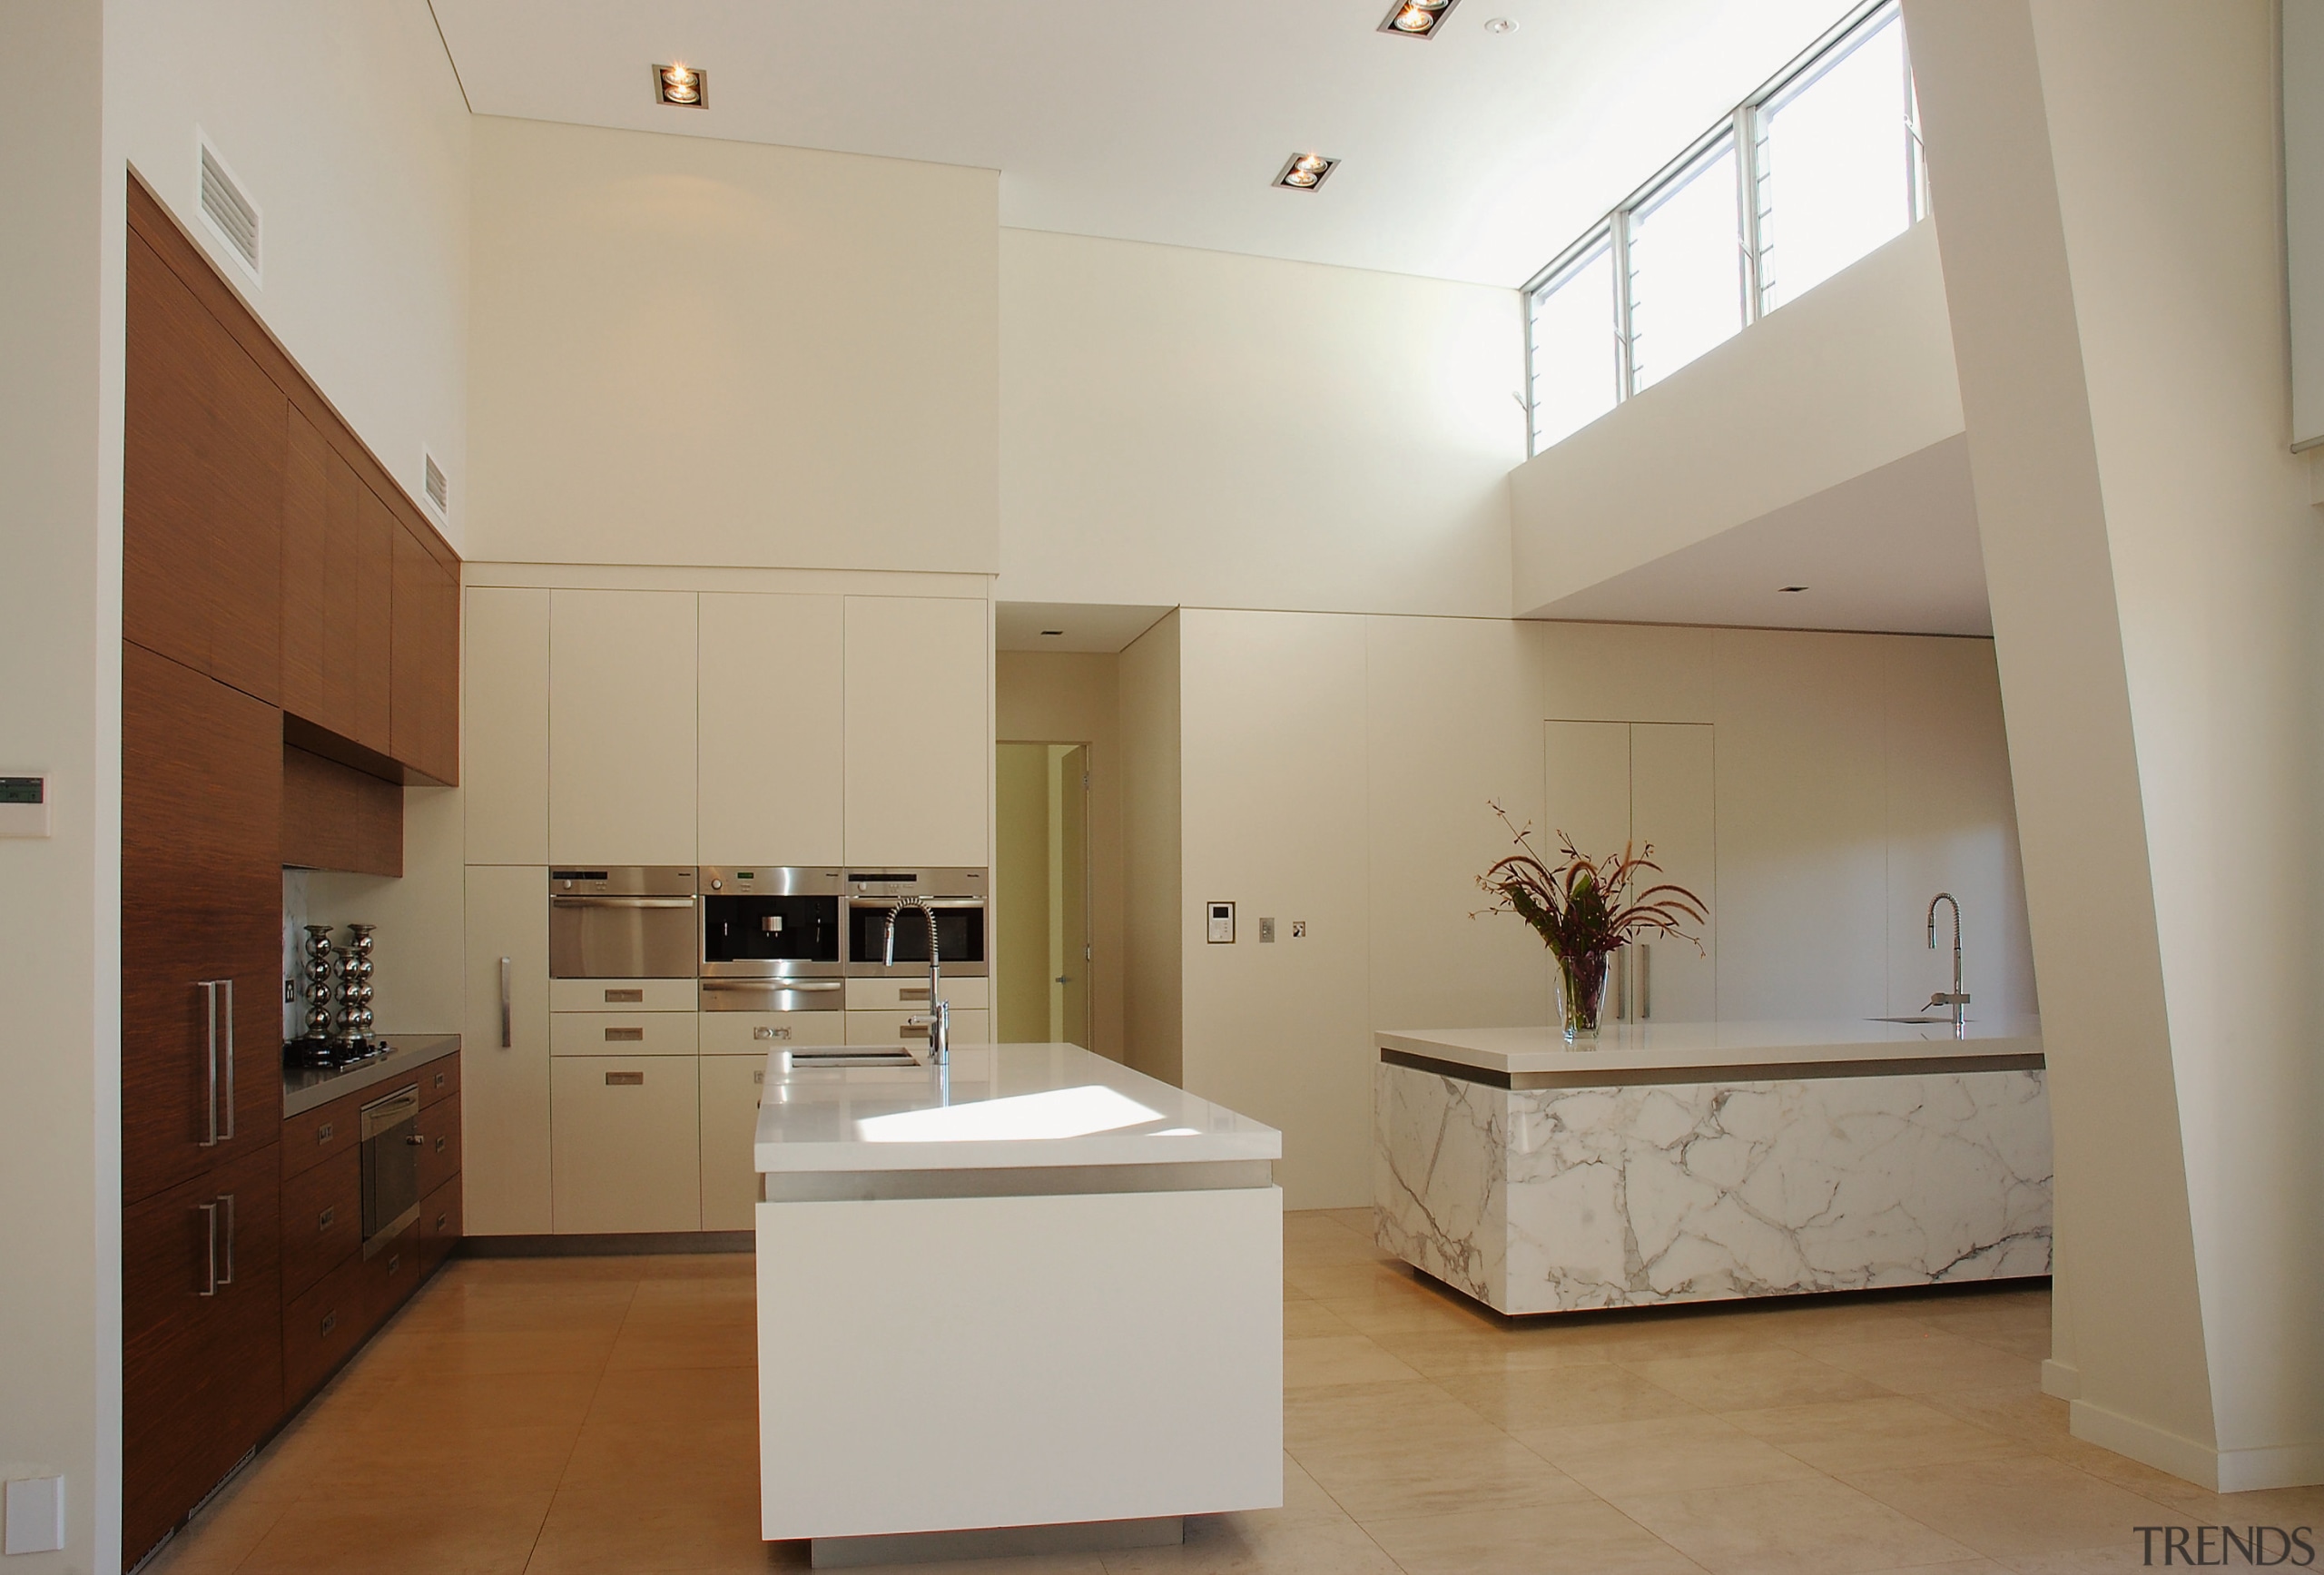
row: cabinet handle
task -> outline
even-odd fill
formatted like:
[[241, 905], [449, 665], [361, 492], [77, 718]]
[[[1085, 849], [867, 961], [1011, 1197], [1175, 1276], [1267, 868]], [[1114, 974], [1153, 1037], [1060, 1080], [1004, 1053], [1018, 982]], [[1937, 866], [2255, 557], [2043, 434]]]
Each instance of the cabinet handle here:
[[436, 1137], [434, 1145], [435, 1151], [439, 1154], [446, 1152], [448, 1141], [448, 1135], [440, 1135]]
[[605, 1081], [607, 1086], [642, 1086], [645, 1080], [645, 1073], [641, 1071], [607, 1071], [605, 1075]]
[[207, 1043], [207, 1095], [208, 1137], [198, 1145], [203, 1147], [216, 1147], [220, 1139], [218, 1111], [219, 1074], [218, 1060], [219, 1038], [217, 1014], [219, 980], [197, 981], [205, 994], [205, 1011]]
[[235, 1196], [230, 1194], [221, 1196], [219, 1201], [224, 1209], [226, 1224], [225, 1232], [224, 1273], [216, 1279], [216, 1285], [229, 1285], [234, 1281], [234, 1251], [236, 1230]]
[[899, 992], [899, 999], [916, 999], [924, 1000], [929, 998], [929, 987], [923, 985], [915, 987], [901, 987]]
[[645, 1033], [641, 1027], [624, 1028], [607, 1028], [603, 1030], [604, 1040], [610, 1042], [641, 1042]]
[[202, 1297], [213, 1297], [216, 1294], [219, 1283], [217, 1268], [218, 1225], [216, 1202], [200, 1204], [196, 1206], [205, 1216], [206, 1238], [205, 1259], [205, 1287], [197, 1294]]
[[603, 991], [604, 999], [606, 1003], [616, 1004], [633, 1003], [643, 1004], [645, 992], [642, 988], [631, 989], [607, 989]]
[[499, 1009], [500, 1013], [500, 1048], [509, 1048], [513, 1047], [512, 1026], [512, 992], [513, 958], [504, 955], [499, 960], [500, 980]]
[[696, 905], [694, 897], [658, 897], [615, 895], [558, 895], [551, 897], [552, 907], [583, 908], [595, 907], [624, 909], [665, 910], [692, 909]]
[[389, 1255], [386, 1271], [388, 1275], [391, 1277], [399, 1272], [400, 1264], [400, 1252]]
[[1652, 989], [1651, 943], [1641, 942], [1640, 946], [1639, 974], [1639, 992], [1640, 1009], [1637, 1016], [1642, 1020], [1650, 1019], [1652, 1014], [1651, 993]]
[[439, 1213], [436, 1219], [435, 1227], [439, 1233], [448, 1229], [448, 1211], [443, 1213]]
[[335, 1223], [335, 1206], [324, 1207], [319, 1214], [318, 1234], [326, 1233]]
[[324, 1314], [320, 1321], [319, 1332], [320, 1336], [327, 1337], [335, 1330], [338, 1323], [338, 1311], [334, 1309]]
[[[225, 1028], [224, 1067], [224, 1104], [225, 1118], [223, 1137], [231, 1141], [236, 1135], [235, 1087], [234, 981], [229, 978], [223, 980], [223, 1013]], [[230, 1233], [229, 1260], [230, 1265], [228, 1278], [231, 1282], [231, 1236]]]
[[439, 1089], [446, 1086], [446, 1074], [439, 1071], [433, 1075], [433, 1087]]
[[330, 1143], [335, 1135], [335, 1123], [326, 1122], [319, 1126], [316, 1132], [316, 1140], [319, 1146]]

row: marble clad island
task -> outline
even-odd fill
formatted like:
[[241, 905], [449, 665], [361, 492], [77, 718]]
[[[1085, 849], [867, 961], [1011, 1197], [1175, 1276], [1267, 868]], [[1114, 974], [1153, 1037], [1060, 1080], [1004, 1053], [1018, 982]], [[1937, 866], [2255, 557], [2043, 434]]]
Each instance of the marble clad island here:
[[1282, 1504], [1282, 1196], [1272, 1176], [1282, 1138], [1277, 1131], [1074, 1046], [954, 1046], [948, 1066], [926, 1065], [927, 1051], [786, 1050], [769, 1058], [755, 1143], [762, 1531], [767, 1540], [812, 1539], [817, 1566], [1175, 1543], [1184, 1516]]
[[1955, 1039], [1949, 1024], [1869, 1021], [1609, 1024], [1598, 1039], [1568, 1044], [1555, 1028], [1381, 1032], [1375, 1083], [1375, 1220], [1381, 1247], [1506, 1314], [2049, 1275], [2052, 1162], [2038, 1019], [1969, 1023], [1966, 1039]]

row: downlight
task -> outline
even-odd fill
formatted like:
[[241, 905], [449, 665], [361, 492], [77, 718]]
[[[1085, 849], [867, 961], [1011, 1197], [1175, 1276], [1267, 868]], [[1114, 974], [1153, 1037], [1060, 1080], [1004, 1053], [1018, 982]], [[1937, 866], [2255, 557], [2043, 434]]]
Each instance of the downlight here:
[[1272, 184], [1295, 191], [1312, 191], [1319, 187], [1335, 168], [1339, 161], [1315, 153], [1302, 153], [1292, 155], [1279, 172]]
[[706, 72], [680, 64], [656, 65], [654, 69], [656, 100], [663, 104], [684, 108], [705, 108], [707, 101]]
[[1424, 39], [1434, 36], [1459, 0], [1396, 0], [1377, 30], [1399, 36]]

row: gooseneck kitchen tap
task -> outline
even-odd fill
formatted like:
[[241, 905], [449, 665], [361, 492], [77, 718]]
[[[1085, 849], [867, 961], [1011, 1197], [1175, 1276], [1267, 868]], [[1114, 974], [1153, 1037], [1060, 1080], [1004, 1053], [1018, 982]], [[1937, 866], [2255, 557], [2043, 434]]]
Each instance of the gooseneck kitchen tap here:
[[943, 1066], [949, 1062], [949, 1005], [940, 997], [940, 972], [937, 919], [932, 906], [922, 897], [915, 895], [901, 898], [886, 915], [883, 936], [883, 966], [893, 966], [896, 922], [900, 914], [906, 907], [917, 907], [926, 920], [929, 940], [930, 985], [929, 1047], [931, 1065]]
[[1973, 998], [1964, 989], [1961, 911], [1958, 901], [1951, 893], [1941, 891], [1931, 901], [1927, 914], [1927, 948], [1936, 950], [1936, 911], [1939, 902], [1951, 906], [1953, 923], [1953, 982], [1951, 991], [1933, 994], [1927, 1008], [1949, 1007], [1955, 1038], [1965, 1039], [1965, 1009]]

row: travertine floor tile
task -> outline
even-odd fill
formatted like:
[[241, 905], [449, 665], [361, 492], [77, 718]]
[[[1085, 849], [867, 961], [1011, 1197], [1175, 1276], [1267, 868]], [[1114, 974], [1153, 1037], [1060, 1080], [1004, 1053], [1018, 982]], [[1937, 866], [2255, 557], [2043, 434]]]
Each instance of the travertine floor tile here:
[[1285, 1340], [1284, 1346], [1284, 1381], [1286, 1391], [1343, 1384], [1420, 1380], [1420, 1373], [1363, 1336], [1353, 1334]]
[[1286, 1298], [1285, 1305], [1285, 1336], [1289, 1339], [1352, 1334], [1357, 1332], [1324, 1304], [1304, 1297]]
[[632, 1485], [596, 1482], [567, 1485], [557, 1492], [526, 1570], [527, 1575], [632, 1575], [635, 1571], [685, 1571], [711, 1575], [765, 1570], [772, 1560], [767, 1545], [759, 1539], [756, 1485], [742, 1495], [721, 1484], [693, 1485], [665, 1481]]
[[311, 1498], [288, 1507], [238, 1569], [238, 1575], [514, 1575], [525, 1570], [549, 1505], [547, 1493], [485, 1497], [378, 1491]]
[[1519, 1432], [1520, 1441], [1598, 1494], [1609, 1499], [1691, 1490], [1816, 1478], [1816, 1468], [1713, 1416], [1702, 1416], [1609, 1423]]
[[1871, 1471], [2016, 1455], [2033, 1452], [2030, 1442], [1975, 1426], [1908, 1397], [1883, 1397], [1724, 1413], [1726, 1421], [1825, 1472]]
[[1232, 1517], [1189, 1517], [1184, 1545], [1106, 1553], [1103, 1560], [1108, 1575], [1399, 1575], [1398, 1567], [1361, 1528], [1351, 1522], [1258, 1527]]
[[2028, 1455], [2005, 1460], [1956, 1462], [1877, 1472], [1843, 1474], [1850, 1485], [1985, 1555], [1995, 1558], [2119, 1546], [2135, 1540], [2131, 1528], [2142, 1523], [2179, 1523], [2183, 1517], [2047, 1456]]
[[1535, 1370], [1499, 1376], [1455, 1378], [1441, 1381], [1439, 1387], [1496, 1425], [1514, 1432], [1547, 1428], [1693, 1415], [1699, 1408], [1622, 1365], [1602, 1363]]
[[1363, 1449], [1292, 1452], [1315, 1479], [1358, 1523], [1459, 1511], [1520, 1508], [1589, 1500], [1589, 1491], [1517, 1442], [1491, 1429], [1467, 1434], [1422, 1435], [1407, 1440], [1368, 1440]]
[[1640, 1360], [1625, 1356], [1621, 1364], [1629, 1371], [1698, 1407], [1713, 1412], [1763, 1409], [1771, 1406], [1825, 1403], [1872, 1396], [1881, 1392], [1866, 1379], [1787, 1349], [1776, 1348], [1728, 1353], [1718, 1355]]
[[291, 1506], [292, 1501], [281, 1498], [253, 1498], [231, 1490], [170, 1542], [144, 1575], [228, 1575], [238, 1568]]
[[1473, 1512], [1379, 1521], [1365, 1528], [1409, 1575], [1699, 1575], [1701, 1567], [1606, 1503], [1590, 1501], [1542, 1508]]
[[2039, 1390], [2039, 1362], [1956, 1335], [1928, 1330], [1900, 1337], [1820, 1346], [1815, 1350], [1815, 1360], [1858, 1375], [1894, 1393], [1913, 1394], [2015, 1386]]
[[1615, 1506], [1716, 1575], [1850, 1575], [1971, 1560], [1976, 1551], [1839, 1482], [1817, 1480], [1622, 1499]]

